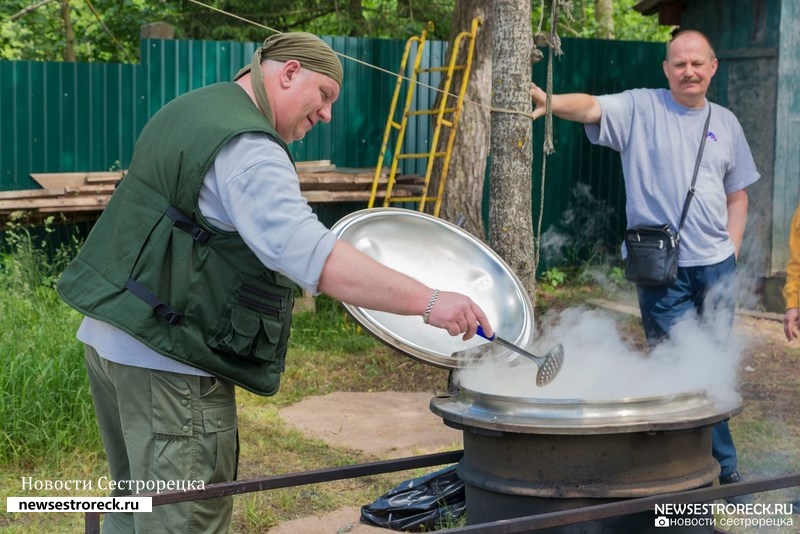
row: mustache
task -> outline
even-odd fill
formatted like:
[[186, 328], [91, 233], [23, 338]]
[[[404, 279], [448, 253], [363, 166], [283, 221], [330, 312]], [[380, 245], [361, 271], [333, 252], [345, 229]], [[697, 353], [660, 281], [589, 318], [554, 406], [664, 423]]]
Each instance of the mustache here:
[[699, 77], [695, 76], [690, 76], [692, 77], [685, 77], [680, 80], [684, 83], [698, 83], [701, 81]]

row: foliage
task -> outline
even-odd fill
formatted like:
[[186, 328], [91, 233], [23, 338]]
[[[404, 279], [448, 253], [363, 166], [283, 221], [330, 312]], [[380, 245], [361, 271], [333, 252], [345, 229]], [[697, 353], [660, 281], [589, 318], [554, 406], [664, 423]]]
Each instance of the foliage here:
[[[653, 16], [645, 17], [633, 9], [638, 0], [613, 0], [613, 18], [616, 40], [664, 42], [669, 40], [672, 27], [659, 25], [657, 18]], [[560, 37], [594, 38], [599, 37], [599, 24], [595, 16], [595, 0], [577, 0], [567, 3], [562, 1], [562, 11], [556, 31]], [[544, 30], [548, 31], [549, 7], [553, 0], [541, 0], [534, 2], [532, 14], [533, 27], [537, 28], [541, 18], [542, 6], [544, 3], [545, 15], [542, 26]]]
[[[72, 0], [68, 3], [71, 22], [75, 33], [75, 48], [76, 60], [86, 62], [90, 61], [134, 63], [138, 61], [139, 37], [140, 25], [150, 22], [160, 21], [175, 22], [177, 13], [174, 2], [154, 2], [146, 0], [130, 0], [123, 2], [112, 0]], [[54, 61], [63, 60], [65, 47], [64, 24], [60, 1], [51, 1], [13, 20], [11, 18], [33, 3], [28, 0], [6, 0], [0, 9], [0, 59]]]
[[[394, 38], [406, 38], [410, 35], [419, 34], [428, 21], [434, 22], [433, 38], [447, 39], [454, 0], [438, 0], [416, 3], [411, 0], [364, 0], [360, 2], [343, 2], [336, 0], [277, 0], [270, 2], [270, 10], [263, 10], [263, 2], [255, 0], [208, 0], [208, 4], [255, 22], [279, 32], [304, 30], [320, 35], [340, 35]], [[198, 39], [232, 39], [262, 41], [265, 35], [264, 29], [245, 22], [228, 17], [221, 19], [219, 15], [205, 7], [185, 0], [177, 2], [181, 15], [178, 24], [184, 37]]]
[[331, 298], [324, 295], [315, 298], [315, 311], [296, 313], [293, 319], [292, 332], [290, 339], [290, 351], [310, 351], [321, 350], [343, 354], [349, 354], [362, 352], [376, 346], [376, 341], [370, 336], [364, 333], [360, 327], [345, 314], [340, 304]]
[[541, 277], [546, 289], [551, 289], [555, 288], [564, 283], [566, 279], [566, 273], [560, 270], [556, 267], [552, 267], [543, 273], [542, 277]]
[[618, 286], [623, 287], [628, 283], [625, 277], [625, 273], [624, 268], [618, 266], [614, 266], [611, 270], [609, 276], [610, 280]]
[[[281, 32], [302, 30], [321, 35], [340, 35], [401, 38], [419, 34], [428, 21], [435, 23], [431, 38], [444, 40], [448, 37], [454, 0], [434, 0], [417, 5], [410, 0], [366, 0], [362, 2], [341, 2], [337, 0], [276, 0], [269, 3], [269, 9], [264, 9], [264, 2], [253, 0], [208, 0], [201, 5], [188, 0], [159, 1], [135, 0], [120, 2], [113, 0], [69, 0], [70, 19], [75, 35], [76, 61], [90, 61], [134, 63], [138, 61], [140, 25], [155, 22], [166, 22], [174, 26], [176, 38], [208, 40], [230, 40], [250, 42], [260, 42], [273, 31]], [[52, 61], [64, 59], [65, 43], [64, 21], [60, 1], [53, 0], [23, 14], [23, 10], [31, 5], [30, 0], [6, 0], [0, 8], [0, 59]]]
[[[6, 0], [0, 7], [0, 59], [50, 61], [63, 59], [65, 50], [64, 20], [61, 8], [63, 2], [69, 6], [70, 21], [74, 29], [76, 61], [83, 61], [134, 63], [138, 61], [140, 26], [147, 23], [164, 22], [174, 25], [176, 38], [209, 40], [262, 41], [271, 31], [307, 31], [320, 35], [340, 35], [403, 39], [419, 34], [430, 20], [434, 25], [431, 39], [447, 39], [456, 2], [452, 0], [431, 0], [424, 2], [409, 0], [365, 0], [358, 2], [342, 2], [338, 0], [273, 0], [265, 10], [263, 1], [251, 0], [209, 0], [199, 3], [189, 0], [131, 0], [124, 2], [109, 0], [52, 0], [42, 4], [28, 0]], [[670, 28], [659, 26], [655, 17], [644, 17], [632, 9], [635, 0], [615, 0], [613, 13], [616, 40], [664, 41], [668, 39]], [[596, 37], [598, 28], [594, 13], [594, 1], [574, 0], [571, 13], [564, 12], [558, 24], [558, 35], [572, 37]], [[534, 2], [532, 21], [538, 26], [542, 4], [546, 9], [552, 0]]]
[[17, 222], [11, 222], [5, 233], [6, 251], [0, 257], [0, 322], [3, 326], [0, 336], [0, 353], [4, 354], [0, 371], [0, 464], [26, 462], [38, 457], [47, 457], [56, 462], [76, 449], [96, 449], [99, 443], [80, 345], [74, 337], [81, 316], [61, 301], [53, 287], [58, 274], [77, 249], [77, 241], [56, 248], [48, 238], [53, 228], [51, 219], [44, 229], [44, 236], [38, 235]]

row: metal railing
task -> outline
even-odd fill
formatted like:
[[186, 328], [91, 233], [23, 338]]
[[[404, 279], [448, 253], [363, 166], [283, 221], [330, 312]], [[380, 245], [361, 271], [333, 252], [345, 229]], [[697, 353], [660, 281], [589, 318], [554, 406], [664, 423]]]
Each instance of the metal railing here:
[[[239, 481], [211, 484], [202, 489], [159, 493], [140, 493], [136, 497], [152, 497], [152, 507], [196, 500], [200, 500], [310, 484], [340, 480], [454, 463], [458, 462], [463, 455], [463, 450], [454, 451], [390, 460], [310, 471]], [[85, 534], [100, 534], [100, 512], [85, 513]]]
[[[701, 503], [734, 496], [751, 494], [800, 486], [800, 474], [794, 474], [672, 493], [624, 500], [580, 508], [540, 514], [437, 531], [438, 534], [466, 533], [477, 534], [520, 534], [546, 528], [558, 527], [628, 515], [653, 510], [656, 504], [682, 504]], [[208, 485], [203, 489], [162, 493], [141, 493], [137, 497], [152, 497], [152, 506], [207, 499], [312, 484], [456, 463], [463, 457], [463, 450], [454, 451], [310, 471]], [[100, 534], [100, 512], [85, 513], [85, 534]]]

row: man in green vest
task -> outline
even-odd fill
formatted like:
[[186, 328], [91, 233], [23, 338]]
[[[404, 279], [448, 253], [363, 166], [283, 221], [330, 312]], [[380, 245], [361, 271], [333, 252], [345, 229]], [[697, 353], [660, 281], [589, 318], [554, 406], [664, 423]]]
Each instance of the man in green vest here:
[[[359, 307], [404, 315], [420, 315], [424, 322], [470, 339], [479, 325], [491, 336], [491, 327], [482, 309], [463, 294], [436, 290], [376, 262], [336, 237], [318, 221], [300, 192], [299, 181], [286, 143], [303, 138], [319, 121], [329, 123], [344, 73], [334, 52], [315, 35], [298, 32], [271, 36], [255, 53], [251, 65], [239, 72], [234, 83], [220, 83], [193, 91], [171, 101], [148, 122], [137, 141], [129, 169], [80, 252], [60, 278], [57, 289], [65, 301], [85, 315], [77, 336], [84, 343], [91, 391], [115, 489], [112, 495], [201, 486], [235, 479], [237, 461], [237, 424], [234, 385], [268, 396], [277, 391], [286, 353], [295, 285]], [[227, 497], [155, 507], [152, 513], [106, 515], [103, 532], [218, 532], [228, 530], [233, 500]]]

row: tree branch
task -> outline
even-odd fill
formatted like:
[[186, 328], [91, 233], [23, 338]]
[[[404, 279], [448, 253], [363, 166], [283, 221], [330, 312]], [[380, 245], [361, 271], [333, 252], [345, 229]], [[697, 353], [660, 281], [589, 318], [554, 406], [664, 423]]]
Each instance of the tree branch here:
[[126, 58], [129, 62], [134, 62], [127, 52], [124, 47], [117, 39], [104, 22], [94, 7], [90, 0], [85, 0], [87, 5], [90, 9], [92, 13], [97, 20], [100, 24], [103, 29], [109, 36]]
[[15, 14], [8, 18], [10, 22], [12, 22], [19, 18], [20, 18], [29, 13], [53, 1], [54, 0], [42, 0], [25, 8], [24, 8]]

